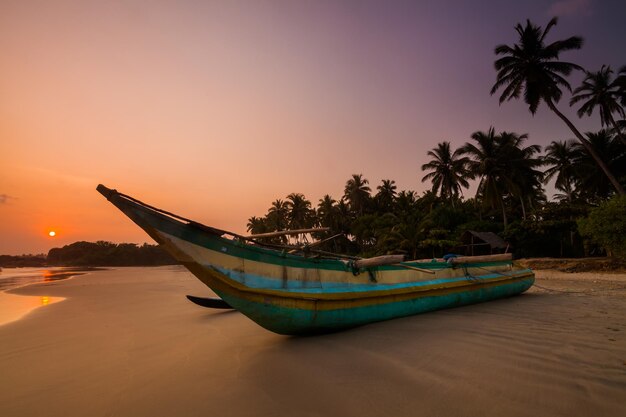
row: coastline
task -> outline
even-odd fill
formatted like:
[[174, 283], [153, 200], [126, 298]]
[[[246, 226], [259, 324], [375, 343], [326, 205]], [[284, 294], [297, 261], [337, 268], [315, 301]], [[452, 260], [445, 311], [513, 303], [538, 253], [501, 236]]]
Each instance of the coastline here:
[[[16, 294], [15, 290], [33, 285], [49, 285], [55, 282], [71, 279], [98, 269], [90, 267], [85, 268], [71, 267], [53, 267], [51, 268], [23, 268], [27, 270], [25, 271], [21, 268], [5, 268], [3, 271], [4, 276], [0, 276], [0, 326], [22, 319], [32, 312], [39, 308], [48, 306], [65, 300], [65, 297], [55, 297], [47, 295], [28, 295]], [[16, 272], [22, 272], [20, 275]]]
[[373, 324], [338, 333], [313, 337], [288, 337], [271, 334], [237, 312], [205, 309], [186, 301], [185, 294], [207, 296], [212, 292], [180, 266], [144, 268], [133, 267], [93, 272], [82, 279], [34, 285], [12, 291], [16, 294], [67, 297], [65, 302], [32, 312], [27, 317], [0, 327], [0, 365], [3, 369], [0, 394], [0, 415], [81, 415], [104, 416], [205, 415], [212, 412], [222, 416], [284, 415], [343, 415], [376, 416], [386, 414], [413, 416], [418, 408], [424, 415], [471, 416], [526, 416], [530, 415], [611, 416], [626, 414], [626, 335], [626, 274], [612, 274], [593, 281], [593, 276], [537, 271], [537, 286], [520, 296]]

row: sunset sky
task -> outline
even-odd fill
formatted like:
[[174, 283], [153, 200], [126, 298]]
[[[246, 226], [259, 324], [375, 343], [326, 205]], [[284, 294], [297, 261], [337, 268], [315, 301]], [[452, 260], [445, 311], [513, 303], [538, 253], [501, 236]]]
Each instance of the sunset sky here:
[[[586, 39], [583, 48], [560, 57], [596, 71], [604, 63], [616, 69], [626, 64], [626, 3], [622, 0], [502, 1], [83, 1], [1, 1], [0, 9], [0, 254], [40, 253], [78, 240], [140, 243], [151, 240], [94, 190], [99, 182], [154, 205], [216, 227], [244, 233], [248, 217], [264, 215], [272, 200], [300, 191], [315, 204], [327, 192], [338, 200], [351, 173], [363, 173], [374, 189], [382, 179], [394, 179], [400, 188], [422, 192], [431, 185], [421, 181], [427, 151], [446, 139], [456, 147], [467, 141], [472, 132], [490, 128], [529, 134], [531, 143], [542, 144], [573, 137], [567, 127], [543, 106], [533, 118], [521, 101], [499, 104], [488, 92], [495, 81], [494, 46], [517, 41], [514, 25], [528, 18], [543, 26], [556, 14], [560, 19], [547, 41], [578, 35]], [[568, 97], [559, 104], [583, 131], [599, 129], [599, 115], [579, 120], [567, 105]], [[569, 79], [577, 87], [581, 75]]]

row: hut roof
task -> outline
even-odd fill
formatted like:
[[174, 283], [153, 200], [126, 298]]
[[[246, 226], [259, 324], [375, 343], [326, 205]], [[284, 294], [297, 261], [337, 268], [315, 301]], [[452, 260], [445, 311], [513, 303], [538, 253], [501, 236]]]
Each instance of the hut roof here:
[[468, 230], [463, 235], [461, 240], [465, 243], [469, 243], [471, 236], [473, 236], [478, 239], [479, 239], [488, 244], [493, 248], [498, 249], [506, 249], [509, 245], [506, 241], [499, 236], [492, 232], [479, 232]]

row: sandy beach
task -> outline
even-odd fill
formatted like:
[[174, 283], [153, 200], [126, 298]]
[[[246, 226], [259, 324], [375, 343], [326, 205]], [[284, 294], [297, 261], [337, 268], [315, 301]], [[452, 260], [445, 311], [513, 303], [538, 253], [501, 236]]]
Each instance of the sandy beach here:
[[19, 320], [0, 326], [0, 416], [331, 416], [626, 416], [626, 274], [568, 273], [537, 270], [537, 285], [525, 294], [513, 298], [378, 323], [335, 334], [301, 338], [280, 336], [266, 331], [237, 312], [204, 309], [187, 301], [184, 294], [209, 295], [210, 291], [181, 267], [124, 268], [92, 272], [74, 279], [38, 284], [10, 291], [13, 295], [66, 298], [60, 302], [36, 309]]

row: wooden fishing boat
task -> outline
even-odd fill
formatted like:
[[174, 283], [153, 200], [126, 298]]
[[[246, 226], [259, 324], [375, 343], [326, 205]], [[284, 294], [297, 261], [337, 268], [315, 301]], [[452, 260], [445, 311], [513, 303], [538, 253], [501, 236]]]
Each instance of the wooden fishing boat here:
[[461, 257], [439, 260], [403, 262], [401, 257], [391, 256], [363, 259], [334, 256], [304, 248], [301, 254], [269, 248], [259, 242], [258, 236], [242, 236], [207, 226], [151, 206], [100, 184], [96, 189], [145, 231], [223, 300], [223, 308], [231, 306], [270, 331], [291, 335], [329, 332], [370, 323], [424, 312], [470, 304], [520, 294], [532, 286], [534, 279], [533, 271], [513, 265], [510, 254], [472, 257]]

